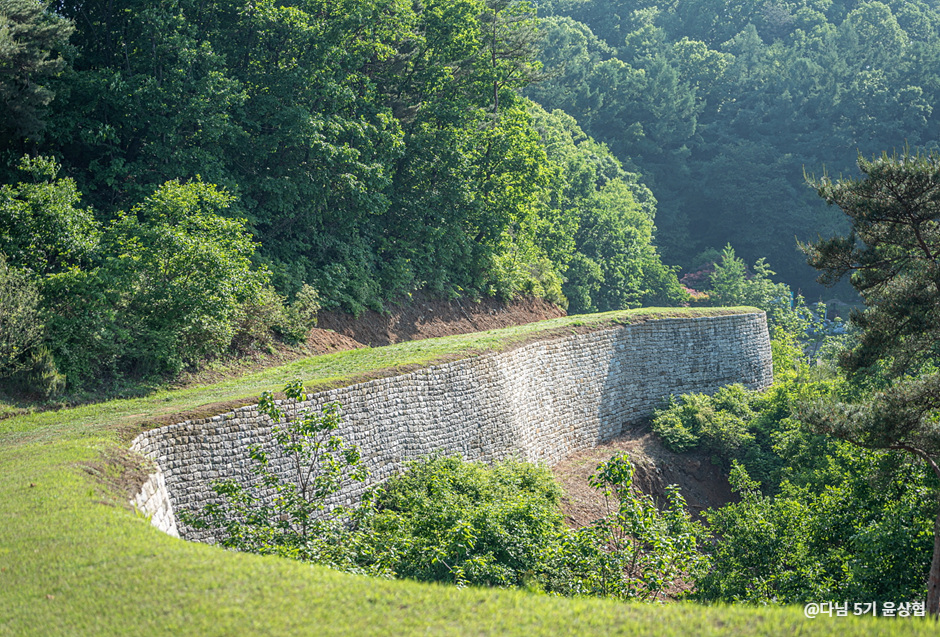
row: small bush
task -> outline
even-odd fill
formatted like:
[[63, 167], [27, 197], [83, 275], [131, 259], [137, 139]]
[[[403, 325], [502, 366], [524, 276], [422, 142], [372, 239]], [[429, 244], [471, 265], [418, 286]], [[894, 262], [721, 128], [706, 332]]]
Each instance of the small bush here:
[[38, 288], [28, 273], [10, 266], [4, 254], [0, 252], [0, 378], [12, 375], [30, 366], [30, 353], [41, 343], [44, 330], [39, 310], [40, 298]]
[[652, 423], [652, 430], [658, 434], [668, 449], [678, 453], [689, 451], [698, 447], [700, 440], [698, 435], [694, 433], [689, 415], [683, 400], [680, 404], [674, 396], [670, 396], [666, 406], [662, 409], [655, 412]]
[[586, 595], [617, 598], [627, 600], [661, 600], [687, 587], [689, 580], [707, 571], [707, 561], [697, 549], [700, 541], [705, 539], [705, 531], [701, 525], [691, 520], [683, 498], [674, 484], [667, 489], [667, 505], [660, 510], [649, 495], [641, 493], [633, 484], [634, 467], [626, 454], [621, 454], [598, 466], [590, 484], [604, 493], [608, 514], [589, 526], [564, 534], [552, 549], [545, 575], [545, 586], [548, 591], [566, 595]]
[[372, 510], [363, 519], [362, 529], [373, 537], [373, 547], [370, 555], [364, 556], [367, 565], [375, 569], [376, 561], [399, 577], [467, 585], [506, 587], [523, 587], [541, 570], [544, 550], [555, 541], [561, 529], [560, 490], [547, 467], [509, 460], [492, 466], [464, 461], [457, 456], [438, 456], [409, 464], [407, 472], [394, 477], [374, 492]]
[[662, 439], [667, 448], [678, 453], [698, 448], [713, 453], [726, 460], [736, 457], [739, 451], [753, 442], [755, 436], [749, 429], [750, 421], [756, 416], [751, 404], [760, 399], [760, 395], [739, 385], [731, 385], [721, 389], [713, 396], [702, 394], [686, 394], [677, 399], [671, 396], [665, 407], [654, 412], [652, 428]]
[[[265, 285], [243, 303], [236, 325], [235, 332], [229, 350], [236, 355], [245, 355], [259, 349], [271, 349], [276, 339], [292, 344], [304, 341], [311, 326], [307, 306], [301, 310], [296, 307], [296, 303], [289, 306], [285, 305], [285, 299], [274, 291], [272, 287]], [[305, 285], [304, 290], [313, 290], [315, 304], [316, 291]], [[313, 324], [316, 319], [316, 310], [313, 310]]]

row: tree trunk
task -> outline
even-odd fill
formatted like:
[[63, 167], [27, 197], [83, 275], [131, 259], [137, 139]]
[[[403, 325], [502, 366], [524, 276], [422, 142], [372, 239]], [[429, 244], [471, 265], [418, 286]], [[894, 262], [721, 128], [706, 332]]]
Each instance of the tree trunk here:
[[[928, 592], [924, 611], [936, 619], [940, 618], [940, 502], [938, 502], [938, 511], [934, 526], [934, 544], [932, 560], [928, 580]], [[899, 444], [888, 447], [892, 449], [903, 450], [921, 457], [932, 469], [937, 477], [940, 478], [940, 467], [929, 454], [918, 448], [908, 445]]]
[[929, 574], [928, 585], [928, 591], [926, 603], [926, 612], [930, 615], [936, 618], [940, 613], [940, 510], [938, 510], [938, 514], [935, 520], [934, 529], [934, 545], [932, 561]]

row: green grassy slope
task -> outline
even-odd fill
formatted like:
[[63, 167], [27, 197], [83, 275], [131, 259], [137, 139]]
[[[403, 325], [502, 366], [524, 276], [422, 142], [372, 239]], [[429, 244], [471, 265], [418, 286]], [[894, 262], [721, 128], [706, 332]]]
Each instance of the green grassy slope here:
[[145, 426], [153, 413], [190, 410], [222, 400], [245, 399], [299, 375], [310, 385], [354, 377], [388, 364], [415, 364], [490, 347], [498, 348], [539, 330], [570, 327], [580, 322], [630, 320], [635, 314], [621, 313], [604, 317], [572, 317], [555, 324], [403, 344], [369, 351], [371, 359], [353, 351], [310, 359], [231, 383], [0, 421], [0, 635], [70, 635], [413, 634], [629, 634], [633, 635], [924, 634], [936, 631], [932, 621], [843, 618], [806, 620], [799, 608], [704, 607], [688, 604], [660, 606], [624, 604], [598, 600], [567, 600], [512, 591], [470, 590], [357, 577], [276, 558], [234, 553], [167, 537], [125, 508], [113, 505], [117, 496], [101, 487], [83, 467], [126, 445], [129, 426]]

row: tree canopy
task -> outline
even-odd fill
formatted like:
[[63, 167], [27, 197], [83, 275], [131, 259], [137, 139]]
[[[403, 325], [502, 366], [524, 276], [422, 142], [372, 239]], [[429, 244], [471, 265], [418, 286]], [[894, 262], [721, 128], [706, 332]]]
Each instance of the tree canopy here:
[[886, 2], [711, 0], [659, 3], [613, 0], [539, 2], [545, 36], [540, 57], [549, 80], [528, 86], [526, 94], [549, 110], [559, 108], [575, 116], [586, 132], [609, 147], [628, 169], [641, 174], [658, 199], [658, 242], [666, 262], [691, 267], [701, 252], [731, 243], [749, 263], [765, 256], [792, 288], [813, 296], [823, 293], [796, 247], [796, 241], [848, 231], [844, 217], [823, 205], [803, 183], [803, 171], [854, 175], [858, 152], [868, 155], [905, 144], [928, 149], [936, 147], [940, 13], [934, 4], [905, 0]]
[[0, 150], [15, 145], [25, 136], [38, 131], [43, 125], [41, 109], [49, 104], [55, 93], [48, 87], [48, 80], [64, 67], [64, 60], [54, 52], [65, 43], [73, 29], [72, 24], [55, 13], [48, 11], [42, 0], [1, 0], [0, 5]]
[[[51, 350], [73, 384], [110, 368], [108, 375], [169, 373], [225, 350], [242, 327], [270, 320], [293, 334], [303, 312], [284, 309], [302, 290], [314, 290], [319, 304], [360, 314], [423, 289], [445, 298], [532, 294], [581, 311], [684, 302], [686, 295], [654, 246], [656, 201], [639, 176], [626, 170], [606, 146], [592, 141], [568, 114], [546, 112], [519, 92], [541, 76], [536, 45], [541, 34], [532, 4], [517, 0], [433, 0], [423, 3], [383, 0], [220, 2], [57, 2], [54, 7], [13, 0], [3, 7], [29, 6], [20, 22], [48, 26], [32, 48], [35, 65], [17, 76], [55, 100], [33, 110], [46, 122], [0, 142], [0, 154], [10, 175], [0, 193], [0, 249], [11, 266], [33, 274], [46, 307], [46, 339], [60, 338]], [[144, 340], [154, 352], [132, 354], [127, 347]], [[9, 30], [20, 42], [31, 32]]]

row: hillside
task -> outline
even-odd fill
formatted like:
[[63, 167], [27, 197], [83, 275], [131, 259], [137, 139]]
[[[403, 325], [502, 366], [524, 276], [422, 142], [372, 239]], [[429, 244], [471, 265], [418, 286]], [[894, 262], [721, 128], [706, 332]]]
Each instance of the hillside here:
[[230, 634], [237, 633], [294, 634], [314, 631], [318, 634], [379, 634], [429, 632], [436, 634], [554, 634], [577, 631], [588, 634], [871, 634], [878, 629], [887, 634], [925, 634], [934, 627], [926, 622], [888, 623], [852, 618], [806, 620], [798, 608], [772, 608], [627, 605], [602, 601], [561, 599], [516, 592], [452, 588], [368, 579], [278, 559], [239, 554], [176, 540], [160, 533], [123, 506], [120, 463], [106, 461], [121, 454], [130, 433], [169, 414], [206, 409], [212, 402], [248, 400], [260, 390], [278, 386], [283, 378], [302, 377], [309, 387], [341, 383], [363, 374], [382, 374], [404, 366], [502, 348], [551, 334], [552, 330], [578, 330], [666, 315], [688, 315], [690, 310], [648, 310], [558, 319], [505, 330], [362, 349], [316, 357], [228, 383], [0, 421], [0, 567], [0, 635], [46, 634]]

